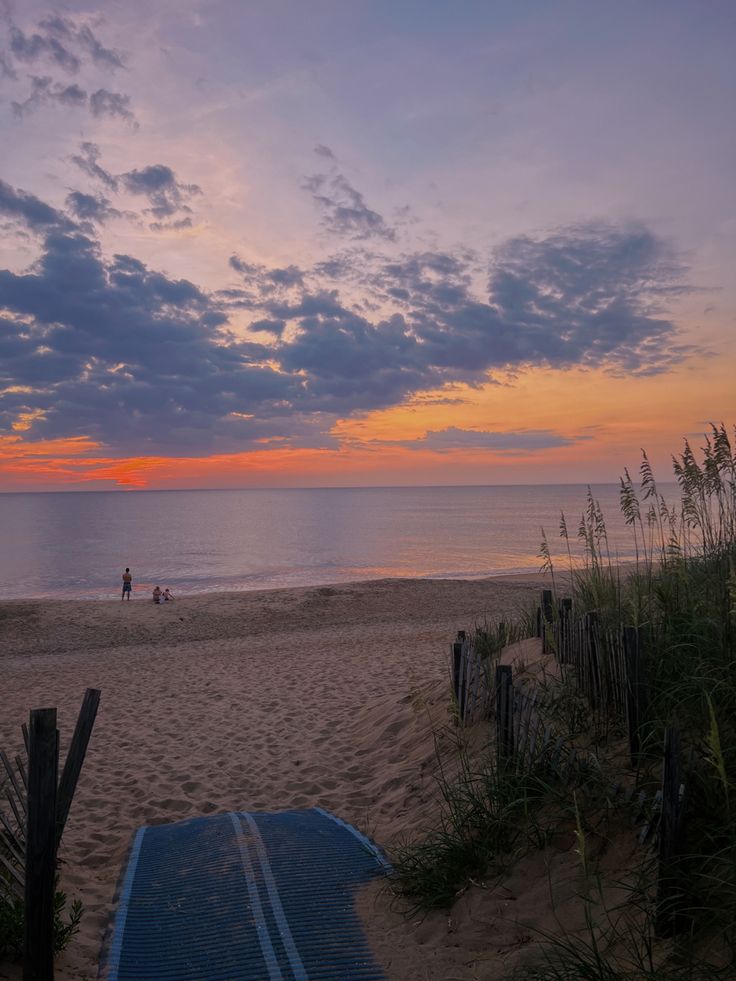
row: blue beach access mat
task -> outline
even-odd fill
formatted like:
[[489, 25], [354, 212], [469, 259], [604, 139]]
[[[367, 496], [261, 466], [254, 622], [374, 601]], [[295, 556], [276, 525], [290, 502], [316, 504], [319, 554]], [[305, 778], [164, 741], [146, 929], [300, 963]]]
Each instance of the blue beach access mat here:
[[354, 890], [389, 868], [378, 849], [358, 831], [320, 808], [278, 813], [233, 813], [143, 828], [137, 832], [119, 894], [117, 914], [101, 964], [99, 978], [108, 981], [380, 981], [385, 977], [374, 963], [354, 907]]

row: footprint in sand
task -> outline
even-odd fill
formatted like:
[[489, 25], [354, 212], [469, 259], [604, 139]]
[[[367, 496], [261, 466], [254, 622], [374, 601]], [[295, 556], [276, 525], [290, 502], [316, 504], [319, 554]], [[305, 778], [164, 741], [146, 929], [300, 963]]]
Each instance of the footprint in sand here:
[[319, 793], [319, 787], [317, 783], [304, 784], [303, 782], [297, 782], [291, 781], [285, 785], [285, 790], [289, 792], [300, 792], [312, 796]]
[[366, 771], [364, 767], [356, 764], [338, 774], [341, 778], [352, 782], [361, 777], [366, 775]]

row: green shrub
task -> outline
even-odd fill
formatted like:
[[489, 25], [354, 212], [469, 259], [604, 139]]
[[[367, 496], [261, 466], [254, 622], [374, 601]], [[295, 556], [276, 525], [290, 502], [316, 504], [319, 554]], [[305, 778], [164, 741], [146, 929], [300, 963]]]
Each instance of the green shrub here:
[[[7, 890], [3, 892], [3, 884], [0, 880], [0, 957], [13, 956], [17, 957], [22, 956], [24, 941], [24, 914], [23, 901], [10, 894]], [[65, 917], [67, 898], [63, 891], [57, 890], [54, 899], [54, 952], [57, 953], [65, 949], [72, 938], [78, 932], [83, 910], [80, 900], [73, 900], [68, 913]]]

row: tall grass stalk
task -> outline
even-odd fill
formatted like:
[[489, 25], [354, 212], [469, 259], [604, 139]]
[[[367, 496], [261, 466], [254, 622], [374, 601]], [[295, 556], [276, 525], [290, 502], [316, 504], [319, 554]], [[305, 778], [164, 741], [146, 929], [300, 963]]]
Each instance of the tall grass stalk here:
[[[620, 481], [620, 507], [633, 538], [634, 566], [621, 569], [612, 553], [604, 513], [589, 487], [577, 531], [578, 554], [564, 514], [560, 520], [576, 617], [596, 612], [601, 638], [617, 636], [623, 626], [641, 627], [645, 642], [646, 717], [641, 733], [642, 761], [634, 771], [614, 746], [621, 729], [602, 725], [596, 714], [604, 711], [574, 690], [575, 675], [563, 669], [560, 696], [544, 700], [556, 736], [593, 741], [595, 762], [609, 735], [616, 774], [578, 763], [577, 779], [568, 787], [549, 785], [539, 760], [498, 766], [493, 747], [474, 761], [460, 742], [455, 748], [455, 772], [440, 768], [440, 789], [444, 809], [436, 827], [398, 850], [396, 881], [419, 909], [450, 905], [472, 880], [505, 870], [524, 849], [548, 845], [562, 826], [573, 833], [583, 871], [585, 927], [582, 934], [545, 936], [539, 965], [519, 975], [529, 979], [693, 981], [736, 976], [730, 966], [736, 958], [736, 822], [732, 813], [736, 780], [736, 454], [723, 424], [706, 435], [700, 458], [688, 442], [672, 462], [681, 500], [672, 506], [661, 495], [649, 458], [643, 451], [638, 486], [627, 469]], [[686, 837], [677, 860], [677, 877], [683, 893], [682, 932], [672, 941], [655, 938], [656, 861], [652, 852], [643, 848], [635, 884], [630, 884], [623, 904], [607, 910], [602, 883], [589, 843], [603, 836], [616, 808], [602, 807], [612, 777], [619, 783], [655, 788], [660, 780], [663, 731], [675, 720], [680, 730], [686, 789]], [[488, 657], [497, 657], [503, 644], [529, 632], [530, 620], [516, 627], [508, 623], [479, 627], [474, 639]], [[556, 562], [544, 531], [539, 554], [556, 587]]]
[[[736, 455], [725, 426], [712, 425], [699, 457], [689, 442], [671, 459], [681, 498], [673, 507], [661, 495], [648, 455], [642, 451], [638, 488], [627, 469], [620, 481], [620, 506], [626, 525], [632, 530], [634, 567], [621, 570], [611, 559], [604, 517], [589, 488], [578, 531], [582, 562], [572, 552], [564, 514], [560, 523], [577, 615], [595, 610], [601, 622], [618, 631], [626, 624], [644, 628], [646, 639], [648, 714], [642, 735], [649, 758], [649, 771], [655, 779], [664, 728], [676, 719], [687, 751], [688, 838], [686, 854], [680, 858], [693, 937], [718, 931], [725, 942], [733, 946], [736, 917], [736, 836], [731, 808], [736, 780]], [[545, 538], [539, 553], [550, 572], [556, 566]]]

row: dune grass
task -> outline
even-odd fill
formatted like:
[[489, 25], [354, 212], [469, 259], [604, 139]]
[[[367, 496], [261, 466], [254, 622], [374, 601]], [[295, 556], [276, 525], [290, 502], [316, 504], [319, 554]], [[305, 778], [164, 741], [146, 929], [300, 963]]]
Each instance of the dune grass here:
[[[680, 981], [736, 976], [736, 729], [736, 456], [725, 426], [712, 426], [699, 458], [688, 442], [672, 463], [680, 500], [670, 504], [661, 494], [647, 456], [643, 454], [637, 485], [626, 470], [620, 484], [621, 511], [633, 537], [634, 566], [620, 569], [609, 544], [604, 513], [590, 491], [575, 536], [570, 534], [565, 514], [560, 519], [563, 559], [558, 561], [548, 540], [543, 538], [540, 555], [554, 585], [562, 565], [577, 612], [595, 612], [606, 628], [641, 627], [646, 640], [647, 717], [642, 727], [643, 763], [636, 772], [606, 753], [605, 743], [617, 735], [581, 697], [569, 672], [563, 678], [555, 724], [557, 732], [574, 742], [587, 726], [607, 780], [636, 781], [638, 786], [654, 786], [661, 777], [661, 749], [665, 727], [676, 723], [682, 737], [687, 797], [686, 842], [677, 866], [684, 897], [680, 933], [667, 942], [654, 937], [656, 866], [651, 850], [642, 849], [639, 869], [629, 878], [624, 901], [609, 909], [605, 888], [592, 889], [597, 870], [586, 867], [580, 899], [585, 908], [585, 930], [575, 935], [540, 936], [538, 966], [525, 967], [518, 978], [588, 979], [641, 978]], [[600, 819], [600, 800], [586, 783], [576, 789], [550, 786], [532, 762], [525, 772], [498, 769], [492, 746], [476, 760], [460, 757], [456, 773], [450, 780], [441, 768], [439, 781], [444, 807], [439, 826], [398, 851], [396, 884], [416, 907], [450, 906], [461, 890], [490, 871], [500, 872], [525, 850], [547, 844], [574, 809], [577, 831], [584, 838], [587, 826]], [[477, 640], [487, 656], [495, 658], [506, 641], [528, 633], [528, 623], [479, 630]]]
[[[550, 788], [544, 778], [542, 766], [530, 767], [521, 771], [512, 766], [499, 765], [494, 752], [484, 752], [479, 758], [471, 755], [460, 732], [446, 729], [443, 741], [444, 749], [437, 751], [440, 764], [438, 781], [443, 804], [438, 825], [420, 838], [405, 842], [396, 849], [394, 865], [401, 890], [417, 911], [448, 907], [471, 880], [497, 874], [510, 866], [529, 846], [529, 842], [543, 843], [546, 834], [544, 818], [540, 814], [541, 805], [548, 799]], [[452, 759], [453, 771], [450, 776], [441, 766], [444, 755]]]

